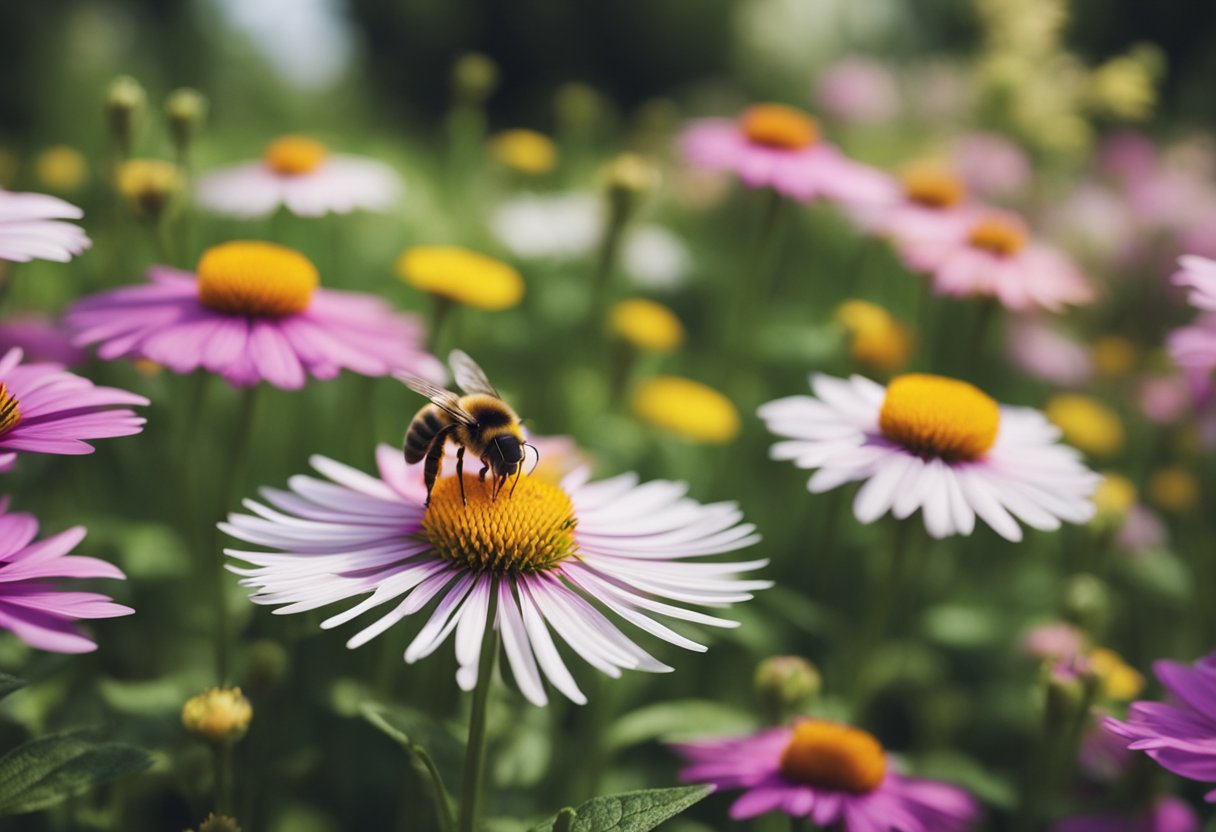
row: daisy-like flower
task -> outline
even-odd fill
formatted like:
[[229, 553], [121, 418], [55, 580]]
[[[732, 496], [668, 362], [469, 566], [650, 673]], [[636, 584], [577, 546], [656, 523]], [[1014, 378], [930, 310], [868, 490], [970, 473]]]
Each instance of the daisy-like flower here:
[[309, 376], [331, 380], [343, 369], [369, 376], [382, 376], [401, 369], [439, 381], [445, 376], [441, 364], [422, 349], [422, 326], [414, 317], [395, 313], [380, 299], [362, 294], [320, 289], [317, 270], [309, 260], [294, 250], [266, 242], [236, 241], [215, 246], [204, 253], [194, 274], [160, 266], [149, 269], [150, 284], [104, 292], [75, 304], [64, 318], [79, 345], [99, 343], [98, 355], [107, 360], [125, 357], [150, 360], [180, 374], [202, 369], [223, 376], [232, 386], [252, 386], [263, 380], [283, 389], [300, 389]]
[[65, 327], [45, 316], [34, 314], [19, 314], [5, 319], [0, 325], [0, 354], [18, 346], [23, 350], [25, 357], [33, 361], [50, 361], [69, 367], [82, 364], [87, 357], [86, 352], [72, 344]]
[[357, 210], [381, 212], [389, 210], [399, 199], [403, 188], [399, 177], [389, 166], [377, 161], [355, 156], [330, 154], [325, 145], [306, 136], [286, 135], [270, 141], [261, 160], [214, 171], [200, 176], [197, 182], [197, 201], [211, 211], [241, 218], [255, 218], [270, 215], [281, 205], [300, 217], [316, 217], [331, 213], [345, 214]]
[[836, 148], [821, 139], [817, 122], [799, 110], [780, 104], [766, 103], [752, 106], [737, 119], [710, 119], [694, 122], [681, 137], [682, 152], [691, 165], [709, 169], [734, 171], [747, 186], [754, 188], [768, 187], [789, 198], [804, 202], [824, 198], [850, 203], [881, 201], [889, 197], [892, 187], [887, 177], [878, 171], [848, 158]]
[[[1137, 701], [1132, 704], [1126, 721], [1108, 717], [1103, 721], [1108, 730], [1128, 741], [1127, 747], [1134, 751], [1142, 751], [1164, 768], [1182, 777], [1206, 783], [1216, 783], [1216, 652], [1189, 666], [1170, 661], [1157, 661], [1153, 667], [1154, 673], [1170, 695], [1170, 702]], [[1216, 788], [1206, 794], [1207, 802], [1216, 802]]]
[[1063, 521], [1084, 524], [1095, 514], [1090, 497], [1101, 478], [1083, 465], [1076, 450], [1057, 443], [1060, 432], [1037, 410], [1000, 405], [968, 382], [923, 373], [898, 376], [885, 387], [858, 375], [846, 380], [817, 374], [810, 377], [814, 397], [792, 396], [764, 404], [758, 412], [773, 433], [786, 438], [771, 449], [773, 459], [789, 460], [801, 468], [818, 469], [807, 484], [811, 493], [822, 493], [853, 481], [863, 481], [854, 501], [854, 514], [860, 522], [871, 523], [888, 512], [901, 519], [921, 509], [926, 530], [935, 538], [972, 533], [977, 516], [1007, 540], [1019, 541], [1023, 534], [1017, 520], [1039, 530], [1056, 530]]
[[14, 347], [0, 359], [0, 471], [7, 471], [12, 467], [19, 452], [77, 455], [93, 453], [94, 448], [86, 440], [127, 436], [139, 433], [145, 421], [128, 407], [149, 405], [144, 397], [116, 388], [96, 386], [89, 380], [66, 371], [56, 363], [22, 363], [23, 351]]
[[1198, 816], [1186, 802], [1176, 797], [1166, 796], [1137, 814], [1112, 812], [1066, 818], [1052, 825], [1051, 832], [1199, 832], [1201, 825]]
[[84, 215], [81, 209], [59, 198], [35, 193], [18, 193], [0, 190], [0, 260], [23, 262], [38, 259], [67, 262], [90, 247], [92, 242], [81, 227], [65, 220], [78, 220]]
[[366, 643], [437, 599], [437, 605], [403, 656], [410, 664], [432, 653], [454, 632], [459, 684], [465, 691], [475, 687], [479, 655], [490, 609], [518, 689], [535, 705], [547, 704], [544, 678], [575, 703], [587, 701], [556, 648], [553, 632], [589, 665], [614, 678], [623, 670], [670, 671], [619, 629], [606, 612], [672, 644], [700, 652], [706, 648], [660, 622], [656, 615], [716, 627], [735, 626], [731, 621], [684, 608], [682, 604], [717, 606], [746, 600], [768, 581], [739, 579], [738, 574], [763, 566], [767, 561], [692, 563], [688, 559], [738, 550], [759, 540], [733, 503], [701, 505], [685, 497], [685, 485], [661, 480], [640, 485], [632, 473], [590, 484], [584, 468], [555, 484], [524, 474], [496, 502], [474, 475], [465, 476], [466, 505], [456, 476], [438, 478], [426, 511], [421, 473], [405, 465], [400, 450], [383, 444], [377, 449], [378, 477], [319, 456], [311, 464], [331, 482], [298, 475], [289, 481], [290, 491], [263, 489], [265, 503], [245, 502], [252, 515], [233, 514], [220, 528], [230, 536], [273, 551], [228, 550], [228, 554], [252, 566], [230, 566], [254, 592], [255, 603], [281, 606], [278, 613], [296, 613], [363, 597], [321, 624], [329, 630], [387, 604], [389, 610], [348, 640], [350, 649]]
[[709, 783], [721, 789], [745, 790], [729, 809], [732, 819], [744, 820], [777, 810], [795, 818], [807, 818], [821, 828], [839, 828], [847, 832], [963, 832], [980, 815], [976, 803], [965, 791], [942, 782], [910, 778], [895, 771], [880, 742], [874, 736], [858, 728], [817, 719], [803, 719], [790, 726], [767, 730], [750, 736], [681, 744], [674, 747], [692, 764], [680, 773], [683, 781]]
[[60, 591], [53, 581], [60, 578], [85, 579], [110, 578], [122, 580], [126, 577], [118, 568], [102, 560], [69, 554], [86, 534], [84, 527], [75, 527], [36, 543], [39, 522], [30, 514], [8, 512], [8, 497], [0, 500], [0, 625], [34, 648], [61, 653], [83, 653], [95, 650], [97, 645], [77, 629], [77, 620], [109, 618], [131, 614], [134, 610], [114, 602], [107, 596], [92, 592]]
[[900, 244], [901, 255], [910, 269], [931, 275], [937, 293], [958, 297], [993, 297], [1011, 311], [1042, 309], [1055, 312], [1067, 305], [1085, 304], [1093, 300], [1093, 289], [1085, 276], [1062, 252], [1044, 244], [1032, 241], [1024, 221], [1015, 215], [992, 209], [978, 208], [961, 213], [949, 223], [939, 223], [915, 237], [904, 238]]
[[888, 197], [882, 201], [851, 206], [851, 212], [858, 224], [871, 233], [888, 237], [898, 243], [949, 233], [967, 203], [967, 188], [962, 178], [948, 166], [935, 161], [921, 161], [908, 166], [892, 181]]

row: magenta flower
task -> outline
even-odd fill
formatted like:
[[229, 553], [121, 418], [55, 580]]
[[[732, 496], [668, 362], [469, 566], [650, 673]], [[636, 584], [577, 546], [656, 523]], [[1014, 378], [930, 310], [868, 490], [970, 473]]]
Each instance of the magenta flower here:
[[822, 828], [839, 828], [846, 832], [962, 832], [977, 819], [979, 812], [975, 801], [963, 790], [941, 782], [910, 778], [895, 772], [878, 739], [860, 729], [821, 720], [809, 719], [796, 722], [793, 726], [771, 729], [749, 736], [680, 744], [673, 747], [693, 764], [680, 773], [683, 781], [709, 783], [720, 789], [741, 789], [745, 792], [733, 804], [729, 813], [734, 820], [748, 819], [777, 810], [795, 818], [807, 818]]
[[851, 55], [843, 58], [825, 69], [816, 81], [813, 96], [814, 102], [821, 111], [843, 122], [870, 125], [876, 125], [890, 122], [898, 115], [900, 107], [900, 93], [894, 72], [883, 62], [861, 55]]
[[1032, 164], [1026, 153], [1017, 143], [997, 133], [976, 132], [961, 136], [953, 143], [952, 154], [964, 180], [975, 193], [985, 198], [1007, 196], [1022, 190], [1029, 184], [1033, 176]]
[[937, 293], [959, 297], [993, 297], [1008, 309], [1015, 311], [1044, 310], [1055, 312], [1070, 304], [1083, 304], [1093, 300], [1093, 291], [1087, 279], [1062, 252], [1031, 240], [1024, 222], [1015, 215], [988, 209], [978, 209], [960, 215], [954, 222], [937, 226], [933, 233], [914, 240], [904, 240], [900, 248], [905, 263], [913, 270], [931, 274]]
[[10, 349], [0, 360], [0, 471], [10, 470], [19, 452], [77, 455], [92, 453], [94, 449], [86, 440], [127, 436], [139, 433], [145, 421], [125, 406], [150, 404], [146, 398], [120, 389], [96, 386], [89, 380], [65, 371], [60, 364], [46, 363], [22, 364], [23, 352], [19, 349]]
[[[1216, 652], [1189, 666], [1170, 661], [1159, 661], [1154, 664], [1154, 672], [1172, 698], [1169, 702], [1138, 701], [1131, 704], [1127, 721], [1107, 717], [1104, 723], [1109, 730], [1128, 741], [1127, 748], [1136, 751], [1142, 751], [1164, 768], [1182, 777], [1206, 783], [1216, 783]], [[1216, 788], [1206, 794], [1208, 802], [1216, 802]]]
[[17, 193], [0, 190], [0, 260], [23, 262], [38, 259], [66, 262], [91, 246], [91, 241], [80, 226], [63, 220], [79, 219], [84, 215], [81, 209], [56, 197], [34, 193]]
[[77, 630], [76, 620], [107, 618], [131, 614], [135, 611], [98, 593], [59, 591], [50, 581], [57, 578], [95, 579], [102, 578], [125, 579], [125, 575], [115, 566], [98, 559], [67, 554], [86, 536], [84, 527], [76, 527], [35, 543], [39, 523], [31, 514], [7, 513], [8, 497], [0, 500], [0, 627], [11, 631], [24, 642], [37, 649], [65, 653], [81, 653], [95, 650], [97, 645]]
[[1193, 809], [1184, 801], [1176, 797], [1168, 796], [1161, 799], [1139, 814], [1129, 814], [1112, 812], [1068, 818], [1054, 824], [1050, 832], [1199, 832], [1200, 821]]
[[889, 192], [884, 199], [866, 203], [850, 204], [847, 209], [859, 226], [869, 233], [886, 237], [897, 244], [950, 235], [968, 211], [975, 208], [967, 202], [967, 189], [962, 178], [951, 168], [932, 161], [921, 161], [908, 166], [896, 177], [891, 177]]
[[405, 371], [439, 381], [445, 376], [441, 364], [422, 349], [422, 325], [412, 316], [395, 313], [379, 298], [355, 293], [320, 289], [317, 271], [309, 260], [294, 250], [266, 242], [231, 242], [208, 249], [200, 260], [196, 275], [161, 266], [149, 269], [150, 284], [105, 292], [77, 303], [64, 317], [80, 345], [99, 343], [98, 356], [108, 360], [124, 357], [148, 359], [181, 374], [201, 369], [220, 375], [235, 387], [251, 386], [263, 381], [284, 389], [299, 389], [309, 376], [331, 380], [344, 368], [370, 377]]
[[710, 119], [693, 122], [681, 136], [681, 148], [686, 159], [695, 166], [709, 169], [734, 171], [747, 186], [754, 188], [770, 187], [785, 196], [803, 202], [824, 198], [853, 203], [880, 201], [889, 197], [892, 186], [888, 177], [876, 170], [848, 158], [834, 147], [821, 140], [817, 123], [812, 118], [793, 108], [777, 104], [759, 104], [748, 109], [738, 120]]
[[45, 316], [31, 314], [8, 317], [0, 323], [0, 354], [15, 347], [21, 348], [27, 358], [33, 361], [50, 361], [69, 367], [81, 364], [87, 359], [87, 352], [73, 345], [65, 328]]

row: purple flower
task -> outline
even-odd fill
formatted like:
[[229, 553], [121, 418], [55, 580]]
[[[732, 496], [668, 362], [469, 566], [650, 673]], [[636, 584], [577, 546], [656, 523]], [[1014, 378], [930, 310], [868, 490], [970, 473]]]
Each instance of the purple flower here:
[[332, 379], [343, 369], [374, 377], [402, 370], [438, 381], [444, 378], [442, 365], [422, 348], [422, 326], [413, 316], [397, 314], [375, 296], [321, 289], [315, 266], [297, 251], [265, 242], [231, 242], [210, 248], [200, 260], [196, 275], [164, 267], [149, 269], [151, 283], [102, 293], [76, 304], [65, 316], [78, 345], [99, 343], [98, 356], [108, 360], [124, 357], [148, 359], [181, 374], [201, 369], [223, 376], [232, 386], [245, 387], [264, 381], [284, 389], [299, 389], [309, 377]]
[[94, 449], [86, 440], [134, 435], [140, 432], [145, 421], [125, 406], [149, 404], [147, 399], [121, 389], [95, 386], [90, 380], [65, 371], [60, 364], [47, 363], [22, 364], [22, 350], [14, 348], [8, 351], [0, 360], [0, 471], [7, 471], [15, 461], [18, 452], [76, 455], [92, 453]]
[[[1216, 783], [1216, 652], [1190, 666], [1170, 661], [1159, 661], [1154, 664], [1154, 672], [1171, 696], [1171, 702], [1139, 701], [1131, 704], [1127, 721], [1106, 717], [1105, 725], [1114, 733], [1129, 741], [1127, 747], [1132, 750], [1142, 751], [1164, 768], [1182, 777], [1206, 783]], [[1205, 795], [1208, 802], [1216, 802], [1216, 788]]]
[[892, 770], [890, 762], [877, 738], [857, 728], [810, 718], [786, 727], [767, 730], [750, 736], [685, 743], [673, 747], [693, 764], [680, 773], [683, 781], [709, 783], [720, 789], [741, 789], [745, 792], [731, 805], [730, 816], [740, 821], [778, 810], [794, 818], [808, 818], [821, 828], [840, 826], [846, 832], [956, 832], [967, 829], [979, 814], [975, 801], [962, 789], [936, 781], [908, 778]]
[[0, 500], [0, 627], [11, 631], [20, 639], [35, 648], [62, 653], [81, 653], [96, 650], [96, 644], [79, 632], [75, 625], [76, 620], [117, 617], [134, 613], [131, 608], [115, 603], [107, 596], [96, 593], [59, 591], [50, 581], [56, 578], [96, 579], [101, 578], [126, 579], [117, 567], [98, 559], [68, 555], [85, 535], [84, 527], [75, 527], [35, 543], [39, 523], [31, 514], [7, 513], [8, 497]]
[[74, 346], [64, 328], [45, 316], [32, 314], [11, 317], [0, 323], [0, 354], [14, 347], [20, 348], [31, 361], [50, 361], [70, 367], [83, 363], [88, 355], [83, 349]]
[[1199, 832], [1200, 823], [1196, 813], [1182, 800], [1172, 796], [1163, 798], [1142, 813], [1134, 816], [1115, 812], [1073, 817], [1055, 823], [1052, 827], [1052, 832]]

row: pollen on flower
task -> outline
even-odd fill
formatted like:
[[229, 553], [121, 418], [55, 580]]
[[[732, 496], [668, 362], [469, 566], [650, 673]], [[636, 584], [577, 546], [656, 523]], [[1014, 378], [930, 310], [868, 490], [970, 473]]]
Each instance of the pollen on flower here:
[[425, 536], [440, 556], [475, 571], [516, 572], [534, 573], [552, 568], [578, 551], [574, 533], [576, 522], [573, 505], [567, 494], [557, 486], [527, 475], [506, 484], [496, 500], [491, 498], [491, 487], [473, 475], [464, 475], [464, 487], [467, 503], [462, 500], [460, 481], [455, 477], [440, 478], [436, 483], [422, 523]]
[[781, 776], [792, 782], [858, 794], [870, 793], [881, 784], [886, 774], [886, 759], [882, 745], [874, 736], [863, 730], [822, 720], [802, 720], [795, 724], [790, 742], [783, 753], [780, 763]]
[[969, 383], [949, 378], [927, 374], [908, 374], [894, 378], [888, 386], [879, 417], [880, 427], [884, 435], [916, 454], [928, 458], [939, 458], [952, 462], [978, 459], [988, 452], [996, 441], [1000, 420], [999, 407], [993, 399]]
[[751, 142], [770, 147], [792, 150], [804, 148], [816, 142], [820, 136], [816, 120], [793, 107], [772, 103], [756, 104], [746, 110], [740, 121], [743, 132]]
[[906, 198], [910, 201], [930, 208], [941, 209], [949, 208], [961, 203], [966, 198], [966, 188], [961, 178], [949, 168], [941, 164], [930, 162], [922, 162], [910, 166], [903, 171], [900, 178]]
[[312, 262], [295, 250], [272, 243], [253, 241], [235, 241], [215, 246], [204, 252], [197, 268], [197, 282], [200, 302], [207, 307], [221, 312], [259, 317], [281, 317], [299, 313], [308, 308], [314, 291], [319, 284], [319, 276]]
[[4, 383], [0, 382], [0, 435], [6, 433], [18, 424], [22, 417], [18, 401]]
[[1000, 256], [1010, 256], [1022, 250], [1028, 241], [1028, 235], [1024, 225], [1014, 218], [995, 215], [981, 217], [972, 227], [967, 240], [972, 246]]
[[273, 139], [266, 148], [263, 158], [266, 165], [276, 173], [290, 176], [310, 173], [317, 169], [326, 159], [328, 152], [325, 145], [309, 137], [296, 135], [285, 135]]

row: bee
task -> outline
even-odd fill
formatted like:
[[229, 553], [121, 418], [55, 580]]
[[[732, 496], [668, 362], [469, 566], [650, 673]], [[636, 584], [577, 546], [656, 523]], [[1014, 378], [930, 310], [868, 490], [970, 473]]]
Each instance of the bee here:
[[464, 351], [454, 350], [449, 357], [449, 363], [458, 386], [465, 392], [463, 396], [430, 383], [416, 376], [401, 374], [396, 376], [412, 390], [430, 399], [430, 403], [422, 407], [413, 418], [406, 433], [403, 450], [407, 464], [414, 464], [425, 458], [424, 477], [427, 494], [425, 505], [429, 505], [432, 490], [439, 471], [446, 444], [450, 440], [458, 445], [456, 471], [460, 484], [462, 501], [467, 504], [463, 474], [464, 457], [467, 450], [483, 464], [478, 477], [484, 485], [488, 473], [492, 471], [494, 476], [491, 498], [495, 500], [508, 478], [521, 476], [525, 457], [525, 447], [536, 448], [525, 441], [519, 418], [511, 407], [503, 401], [480, 367]]

